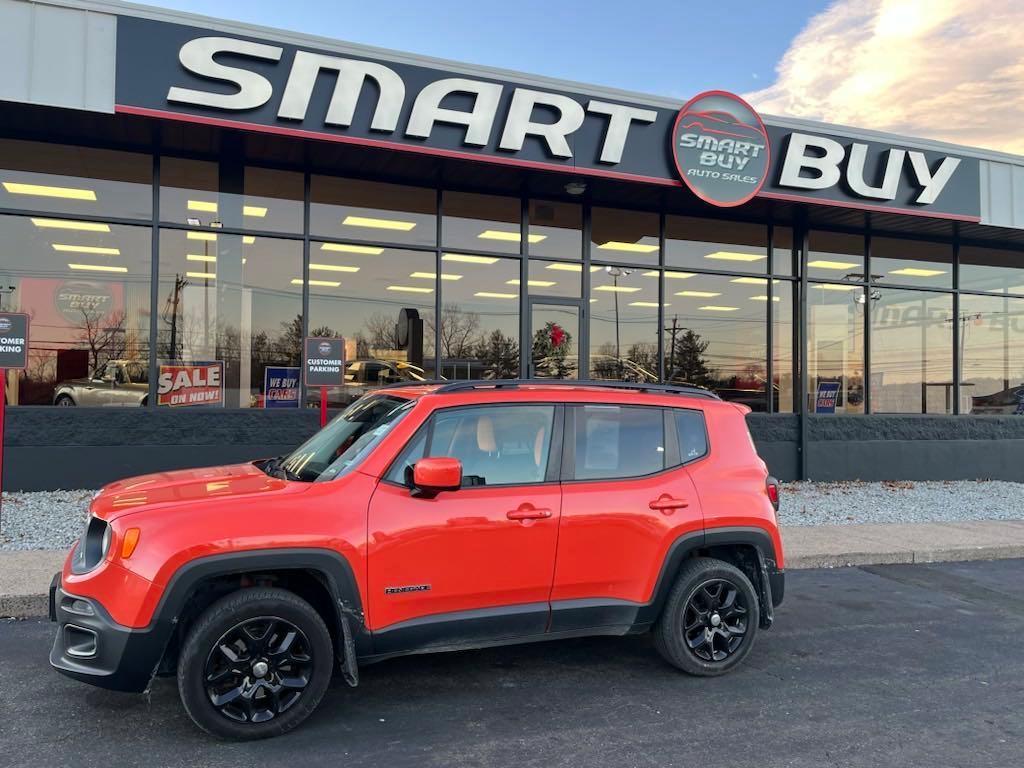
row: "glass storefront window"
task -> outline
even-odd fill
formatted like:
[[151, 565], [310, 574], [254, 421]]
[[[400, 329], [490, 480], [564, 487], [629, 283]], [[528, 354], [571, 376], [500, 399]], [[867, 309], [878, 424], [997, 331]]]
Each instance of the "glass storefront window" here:
[[582, 271], [579, 264], [569, 264], [532, 259], [529, 263], [528, 294], [534, 296], [554, 296], [570, 298], [581, 298]]
[[861, 282], [865, 280], [864, 270], [864, 262], [865, 240], [864, 236], [822, 231], [810, 231], [809, 236], [809, 252], [807, 256], [807, 274], [809, 278], [831, 281]]
[[212, 404], [223, 407], [299, 407], [296, 387], [274, 386], [268, 401], [265, 385], [269, 374], [285, 380], [295, 378], [301, 355], [302, 269], [302, 241], [204, 232], [164, 229], [160, 233], [160, 304], [157, 312], [158, 332], [157, 361], [165, 366], [223, 362], [223, 400]]
[[313, 175], [311, 179], [310, 234], [322, 238], [411, 245], [434, 246], [436, 242], [436, 192], [432, 189], [327, 176]]
[[532, 256], [579, 260], [582, 256], [582, 207], [577, 204], [539, 200], [530, 200], [529, 204], [528, 243], [528, 252]]
[[962, 294], [960, 298], [961, 327], [961, 413], [1024, 415], [1024, 299]]
[[[492, 257], [477, 257], [467, 260], [464, 254], [445, 253], [442, 257], [442, 308], [440, 322], [440, 364], [442, 376], [449, 379], [495, 379], [516, 378], [519, 374], [519, 326], [520, 286], [514, 283], [519, 280], [520, 262], [516, 259]], [[433, 333], [433, 319], [428, 326]]]
[[232, 208], [234, 222], [225, 221], [225, 226], [254, 230], [298, 234], [303, 233], [303, 173], [248, 166], [244, 170], [244, 193], [240, 221], [238, 216], [237, 202]]
[[[366, 392], [381, 385], [434, 378], [434, 338], [433, 323], [437, 286], [435, 254], [401, 249], [377, 249], [374, 253], [337, 250], [333, 242], [313, 242], [311, 246], [309, 281], [310, 301], [309, 336], [342, 337], [346, 340], [346, 387], [327, 391], [331, 408], [346, 405]], [[415, 310], [422, 322], [410, 329], [413, 335], [404, 343], [398, 332], [399, 315], [403, 309]], [[309, 402], [319, 403], [319, 391], [307, 392]]]
[[806, 359], [809, 389], [806, 395], [806, 412], [821, 414], [851, 414], [864, 412], [864, 308], [866, 296], [863, 287], [836, 283], [816, 283], [808, 285]]
[[6, 393], [8, 405], [141, 406], [148, 392], [151, 246], [150, 228], [100, 223], [79, 229], [54, 228], [47, 218], [24, 216], [0, 216], [0, 285], [15, 289], [3, 298], [3, 309], [30, 314], [30, 349], [28, 369], [8, 372]]
[[[109, 217], [121, 219], [150, 219], [152, 214], [152, 156], [144, 154], [6, 139], [0, 141], [0, 208], [58, 213], [72, 216]], [[78, 229], [68, 226], [69, 231], [89, 231]]]
[[658, 378], [658, 350], [659, 270], [601, 267], [591, 272], [590, 325], [589, 356], [590, 378], [637, 382], [656, 382]]
[[1024, 250], [1005, 250], [965, 245], [961, 245], [959, 252], [959, 287], [964, 290], [982, 291], [991, 293], [1010, 294], [1024, 294]]
[[775, 412], [792, 413], [796, 404], [796, 372], [793, 351], [794, 284], [789, 281], [781, 281], [772, 285], [771, 321], [772, 325], [773, 383], [772, 389], [774, 400], [773, 408]]
[[767, 226], [735, 222], [670, 215], [666, 217], [666, 265], [672, 267], [766, 273], [768, 261], [768, 239]]
[[[443, 244], [446, 249], [462, 249], [510, 254], [520, 254], [521, 238], [521, 219], [520, 202], [519, 198], [445, 191], [443, 195]], [[542, 233], [531, 233], [527, 238], [535, 244], [542, 243], [550, 236]]]
[[160, 195], [160, 220], [184, 226], [214, 227], [219, 223], [224, 212], [219, 208], [219, 166], [217, 162], [162, 156], [161, 160], [160, 173], [161, 188]]
[[925, 287], [952, 288], [952, 273], [953, 249], [951, 244], [880, 237], [871, 237], [871, 263], [872, 279], [877, 283], [904, 284]]
[[598, 207], [593, 207], [592, 211], [591, 234], [591, 258], [595, 261], [649, 265], [656, 266], [659, 262], [659, 218], [657, 214], [644, 212]]
[[773, 274], [786, 276], [794, 274], [793, 235], [793, 228], [775, 225], [772, 232], [772, 270]]
[[757, 411], [765, 411], [767, 407], [767, 326], [768, 282], [766, 278], [738, 277], [698, 274], [683, 285], [672, 279], [665, 279], [665, 333], [664, 337], [665, 377], [668, 382], [702, 386], [714, 391], [725, 400], [742, 403]]
[[871, 410], [875, 413], [953, 413], [952, 295], [932, 292], [889, 289], [873, 289], [870, 294], [871, 308]]

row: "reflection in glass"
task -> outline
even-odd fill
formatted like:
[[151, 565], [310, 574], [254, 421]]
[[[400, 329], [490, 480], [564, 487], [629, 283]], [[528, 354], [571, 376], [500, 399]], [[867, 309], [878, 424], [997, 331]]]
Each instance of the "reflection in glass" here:
[[873, 237], [871, 241], [871, 267], [875, 282], [898, 283], [925, 287], [952, 288], [952, 271], [953, 250], [951, 244], [880, 237]]
[[960, 340], [962, 352], [961, 413], [1024, 415], [1024, 299], [962, 294], [960, 298]]
[[[160, 304], [158, 308], [158, 360], [165, 362], [224, 362], [224, 407], [279, 407], [279, 403], [268, 406], [265, 396], [266, 367], [298, 367], [301, 353], [302, 323], [302, 242], [297, 241], [202, 232], [163, 229], [160, 233]], [[298, 408], [297, 393], [285, 400]]]
[[789, 227], [775, 225], [772, 232], [772, 273], [779, 275], [794, 275], [793, 230]]
[[[558, 262], [539, 261], [534, 259], [529, 261], [528, 293], [533, 296], [556, 296], [572, 298], [579, 298], [581, 294], [581, 284], [582, 270], [579, 264], [566, 264]], [[518, 278], [514, 284], [518, 285]]]
[[[462, 249], [512, 254], [520, 254], [521, 234], [521, 223], [520, 202], [518, 198], [454, 192], [444, 192], [443, 197], [443, 231], [444, 247], [451, 249]], [[542, 233], [530, 233], [529, 238], [530, 244], [539, 245], [550, 236]]]
[[717, 392], [723, 399], [744, 404], [757, 411], [766, 411], [767, 357], [766, 327], [768, 298], [766, 278], [734, 277], [698, 274], [682, 283], [669, 278], [665, 280], [665, 329], [664, 333], [665, 375], [667, 381], [701, 386]]
[[[346, 386], [328, 391], [328, 402], [331, 407], [346, 405], [371, 389], [388, 384], [433, 379], [434, 343], [433, 322], [437, 285], [435, 254], [399, 249], [339, 250], [333, 242], [313, 242], [311, 246], [309, 275], [310, 309], [309, 336], [342, 337], [346, 339]], [[402, 309], [415, 311], [420, 320], [399, 329]], [[306, 393], [310, 402], [319, 403], [320, 392], [314, 390]], [[461, 274], [453, 273], [449, 279], [462, 280]]]
[[773, 347], [773, 382], [774, 412], [789, 413], [794, 410], [797, 385], [793, 348], [794, 283], [787, 281], [781, 281], [772, 285], [773, 301], [770, 309], [771, 315]]
[[767, 226], [761, 225], [671, 215], [666, 217], [666, 265], [674, 267], [765, 273], [768, 261], [768, 247]]
[[[148, 392], [151, 244], [150, 228], [53, 220], [43, 217], [0, 216], [0, 280], [2, 309], [30, 314], [30, 350], [27, 370], [7, 372], [6, 395], [8, 405], [141, 406]], [[83, 225], [67, 229], [70, 222]]]
[[982, 291], [992, 293], [1024, 294], [1024, 251], [1008, 250], [961, 245], [959, 252], [959, 287], [964, 290]]
[[809, 252], [807, 256], [807, 269], [808, 277], [821, 280], [855, 282], [864, 280], [864, 259], [865, 241], [864, 236], [814, 230], [809, 233]]
[[528, 249], [531, 256], [538, 256], [563, 259], [580, 259], [582, 255], [582, 207], [577, 204], [539, 200], [529, 200]]
[[809, 390], [806, 394], [807, 413], [829, 414], [838, 413], [864, 413], [864, 308], [866, 296], [863, 287], [845, 284], [816, 283], [809, 285], [807, 300], [807, 333], [806, 348]]
[[[442, 259], [442, 305], [440, 331], [441, 374], [448, 379], [503, 379], [519, 377], [519, 308], [520, 286], [513, 283], [519, 280], [519, 260], [490, 257], [477, 261], [455, 258], [463, 254], [443, 254]], [[432, 333], [432, 319], [429, 325]]]
[[436, 192], [432, 189], [326, 176], [312, 175], [311, 181], [310, 231], [313, 236], [335, 239], [430, 246], [436, 245]]
[[953, 413], [952, 309], [952, 295], [922, 291], [879, 289], [871, 293], [871, 395], [872, 413]]
[[589, 378], [637, 382], [656, 382], [658, 378], [658, 346], [659, 270], [632, 269], [621, 267], [601, 267], [591, 273]]
[[580, 326], [580, 311], [578, 307], [537, 302], [532, 302], [530, 316], [531, 340], [531, 359], [530, 378], [577, 379], [579, 370], [578, 345]]
[[591, 258], [596, 261], [657, 265], [659, 261], [659, 218], [657, 214], [628, 210], [594, 207], [592, 211]]

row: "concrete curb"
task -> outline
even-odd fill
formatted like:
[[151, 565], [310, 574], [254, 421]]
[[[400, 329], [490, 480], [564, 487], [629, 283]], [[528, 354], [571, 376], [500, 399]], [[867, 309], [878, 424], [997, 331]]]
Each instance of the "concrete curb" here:
[[[787, 570], [871, 565], [904, 564], [1024, 558], [1024, 520], [1009, 521], [972, 521], [953, 523], [889, 524], [788, 527], [783, 529]], [[35, 550], [0, 552], [0, 617], [29, 618], [46, 616], [48, 611], [48, 587], [53, 574], [61, 569], [65, 555], [64, 551]]]

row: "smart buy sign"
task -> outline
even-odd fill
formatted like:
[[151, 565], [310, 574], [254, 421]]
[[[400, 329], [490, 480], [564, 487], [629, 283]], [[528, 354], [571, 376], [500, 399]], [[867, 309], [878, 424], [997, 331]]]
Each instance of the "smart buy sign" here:
[[177, 407], [183, 406], [224, 405], [224, 361], [215, 362], [161, 364], [159, 368], [157, 396], [157, 405]]

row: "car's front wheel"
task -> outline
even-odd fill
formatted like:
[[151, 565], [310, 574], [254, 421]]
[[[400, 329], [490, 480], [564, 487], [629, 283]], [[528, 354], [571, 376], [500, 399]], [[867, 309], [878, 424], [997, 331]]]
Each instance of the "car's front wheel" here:
[[751, 651], [759, 625], [759, 603], [753, 585], [743, 572], [729, 563], [711, 558], [696, 558], [683, 563], [662, 614], [653, 630], [655, 645], [659, 652], [669, 663], [690, 674], [708, 676], [724, 674], [739, 664]]
[[196, 724], [211, 734], [234, 739], [258, 739], [283, 734], [295, 728], [313, 712], [326, 691], [334, 668], [332, 639], [321, 617], [308, 603], [286, 589], [254, 588], [231, 593], [211, 605], [191, 627], [179, 659], [177, 675], [180, 695], [186, 710]]
[[59, 407], [72, 407], [76, 405], [72, 397], [66, 394], [60, 394], [56, 399], [54, 404]]

